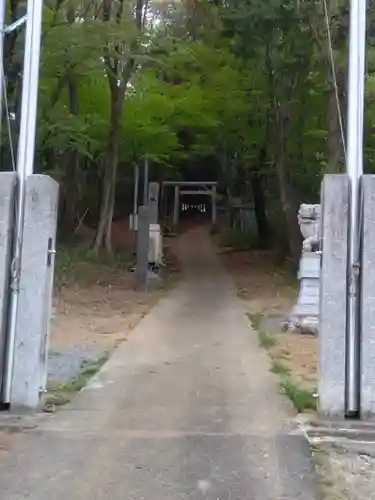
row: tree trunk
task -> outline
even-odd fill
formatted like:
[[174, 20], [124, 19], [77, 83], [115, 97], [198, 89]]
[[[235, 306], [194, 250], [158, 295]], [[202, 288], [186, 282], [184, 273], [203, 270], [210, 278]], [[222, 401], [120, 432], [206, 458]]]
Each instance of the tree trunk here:
[[276, 167], [280, 194], [280, 198], [286, 222], [288, 235], [289, 249], [293, 265], [297, 267], [299, 262], [301, 250], [301, 235], [297, 217], [297, 209], [292, 189], [288, 181], [286, 169], [286, 160], [285, 147], [286, 143], [285, 124], [285, 120], [279, 107], [278, 103], [276, 103], [277, 139]]
[[104, 246], [110, 255], [112, 251], [111, 233], [116, 189], [117, 169], [118, 164], [119, 146], [121, 134], [121, 121], [124, 96], [124, 90], [120, 87], [114, 85], [111, 89], [111, 122], [107, 153], [106, 157], [102, 193], [102, 201], [98, 226], [93, 248], [94, 252], [99, 252], [100, 248]]
[[270, 227], [266, 210], [266, 201], [263, 183], [263, 175], [260, 173], [266, 156], [266, 152], [265, 148], [261, 148], [259, 155], [259, 164], [256, 169], [250, 172], [250, 181], [254, 204], [255, 217], [257, 225], [258, 243], [261, 248], [265, 248], [268, 246], [270, 237]]
[[266, 211], [266, 202], [263, 185], [263, 181], [262, 176], [259, 171], [253, 171], [251, 175], [250, 179], [254, 203], [254, 207], [255, 217], [257, 225], [257, 229], [258, 243], [261, 248], [265, 248], [268, 246], [270, 235], [270, 229]]
[[[79, 166], [79, 159], [75, 150], [70, 148], [64, 156], [64, 172], [66, 172], [63, 182], [63, 214], [62, 224], [64, 233], [69, 236], [72, 235], [76, 228], [78, 207], [77, 206], [79, 201], [80, 193]], [[70, 73], [68, 85], [69, 110], [72, 115], [77, 116], [78, 114], [78, 96], [76, 75]]]

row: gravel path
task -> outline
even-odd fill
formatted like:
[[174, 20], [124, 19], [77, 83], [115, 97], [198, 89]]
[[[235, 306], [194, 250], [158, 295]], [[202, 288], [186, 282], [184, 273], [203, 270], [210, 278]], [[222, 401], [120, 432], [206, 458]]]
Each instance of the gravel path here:
[[187, 500], [318, 500], [317, 483], [309, 448], [304, 436], [295, 429], [294, 414], [288, 402], [279, 392], [276, 378], [270, 373], [268, 356], [259, 346], [257, 334], [250, 329], [243, 305], [230, 278], [222, 267], [206, 232], [195, 230], [180, 238], [182, 279], [178, 287], [154, 308], [136, 328], [132, 336], [116, 350], [96, 380], [77, 396], [71, 404], [43, 423], [37, 430], [26, 433], [0, 464], [1, 498], [8, 500]]
[[63, 382], [74, 377], [79, 373], [83, 363], [89, 361], [94, 361], [105, 355], [105, 351], [89, 346], [78, 345], [76, 346], [58, 350], [50, 350], [48, 362], [48, 382]]

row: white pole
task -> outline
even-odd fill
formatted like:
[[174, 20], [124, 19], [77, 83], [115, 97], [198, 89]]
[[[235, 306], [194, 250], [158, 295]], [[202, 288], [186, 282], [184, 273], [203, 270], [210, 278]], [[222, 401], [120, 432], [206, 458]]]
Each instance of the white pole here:
[[1, 66], [0, 77], [0, 134], [1, 136], [2, 124], [2, 108], [4, 96], [5, 77], [4, 68], [4, 39], [5, 33], [4, 35], [5, 22], [6, 8], [7, 0], [0, 0], [0, 37], [1, 35], [0, 42], [0, 62]]
[[139, 168], [138, 164], [134, 164], [134, 183], [133, 204], [133, 233], [135, 230], [135, 218], [137, 217], [138, 211], [138, 203], [139, 183]]
[[365, 60], [366, 28], [366, 8], [367, 2], [363, 0], [352, 0], [350, 8], [349, 68], [349, 73], [347, 135], [347, 171], [350, 182], [351, 205], [350, 214], [349, 254], [348, 280], [349, 284], [347, 318], [347, 363], [346, 386], [347, 391], [346, 412], [348, 416], [356, 415], [359, 411], [359, 305], [359, 275], [360, 267], [359, 242], [360, 222], [359, 218], [360, 208], [360, 179], [363, 173], [363, 118], [364, 96]]
[[33, 173], [35, 149], [37, 106], [41, 38], [43, 7], [43, 0], [27, 0], [27, 16], [24, 58], [21, 113], [17, 163], [17, 171], [19, 179], [17, 206], [17, 220], [15, 232], [15, 246], [12, 264], [12, 276], [9, 321], [8, 341], [6, 359], [4, 388], [2, 398], [4, 403], [10, 403], [14, 353], [19, 290], [20, 262], [22, 248], [25, 198], [25, 188], [26, 178]]
[[147, 158], [145, 158], [144, 163], [144, 174], [143, 193], [143, 205], [148, 207], [149, 203], [149, 163]]

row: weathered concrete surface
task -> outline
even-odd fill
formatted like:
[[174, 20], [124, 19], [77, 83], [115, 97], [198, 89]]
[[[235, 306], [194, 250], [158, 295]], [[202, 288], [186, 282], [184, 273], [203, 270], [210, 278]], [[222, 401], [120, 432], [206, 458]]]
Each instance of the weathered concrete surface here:
[[322, 203], [322, 224], [321, 233], [323, 248], [320, 285], [320, 319], [318, 365], [318, 378], [319, 412], [323, 417], [334, 418], [343, 418], [345, 413], [345, 380], [346, 334], [347, 282], [347, 261], [349, 209], [349, 180], [347, 174], [329, 174], [324, 176], [321, 193]]
[[267, 355], [259, 349], [256, 334], [251, 330], [236, 291], [211, 250], [207, 234], [197, 231], [181, 238], [181, 246], [189, 243], [183, 254], [184, 279], [176, 291], [163, 301], [138, 326], [129, 340], [121, 346], [75, 402], [48, 419], [38, 430], [28, 432], [11, 454], [0, 466], [0, 481], [3, 498], [7, 500], [143, 500], [296, 500], [312, 500], [317, 498], [315, 479], [306, 442], [294, 425], [293, 413], [287, 401], [278, 393], [276, 380], [270, 372]]
[[15, 195], [17, 180], [17, 174], [14, 172], [0, 172], [0, 387], [1, 389], [4, 370], [5, 353], [6, 347], [7, 323], [7, 315], [9, 300], [10, 270], [10, 264], [12, 257], [11, 253], [12, 233], [14, 226], [14, 217]]
[[26, 180], [25, 211], [22, 252], [21, 251], [18, 308], [16, 326], [14, 360], [11, 396], [11, 404], [12, 410], [35, 410], [39, 405], [41, 395], [46, 386], [47, 376], [47, 358], [50, 320], [52, 307], [52, 299], [54, 258], [51, 252], [55, 247], [58, 201], [58, 184], [52, 178], [45, 175], [32, 174]]
[[363, 206], [362, 261], [362, 271], [361, 275], [362, 287], [362, 299], [360, 304], [361, 330], [360, 336], [361, 340], [360, 354], [361, 366], [361, 390], [360, 394], [361, 418], [374, 420], [375, 416], [375, 324], [374, 320], [375, 314], [375, 209], [375, 175], [363, 175], [362, 180]]

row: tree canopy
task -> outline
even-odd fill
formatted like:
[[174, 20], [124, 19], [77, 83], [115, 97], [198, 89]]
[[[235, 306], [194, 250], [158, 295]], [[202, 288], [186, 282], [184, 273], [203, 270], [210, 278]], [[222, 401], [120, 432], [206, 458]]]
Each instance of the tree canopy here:
[[[272, 235], [272, 217], [276, 216], [278, 227], [283, 227], [291, 256], [296, 259], [300, 248], [296, 213], [299, 202], [317, 201], [323, 173], [340, 171], [344, 166], [343, 139], [345, 135], [348, 21], [348, 5], [340, 0], [309, 2], [298, 0], [183, 0], [179, 2], [144, 0], [49, 0], [45, 2], [38, 111], [36, 169], [54, 176], [61, 182], [61, 230], [68, 233], [73, 230], [81, 213], [89, 208], [96, 223], [95, 248], [111, 250], [111, 226], [116, 204], [116, 194], [131, 177], [133, 166], [148, 159], [159, 179], [185, 177], [190, 168], [200, 172], [201, 179], [213, 174], [229, 204], [237, 197], [254, 203], [260, 244], [267, 245]], [[24, 31], [18, 30], [5, 40], [4, 59], [13, 141], [17, 145]], [[375, 88], [372, 64], [372, 21], [370, 17], [366, 99], [366, 169], [372, 169], [375, 144], [373, 106]], [[2, 170], [10, 168], [10, 143], [3, 126], [2, 145]], [[17, 19], [25, 7], [25, 1], [13, 0], [8, 3], [8, 21]]]

